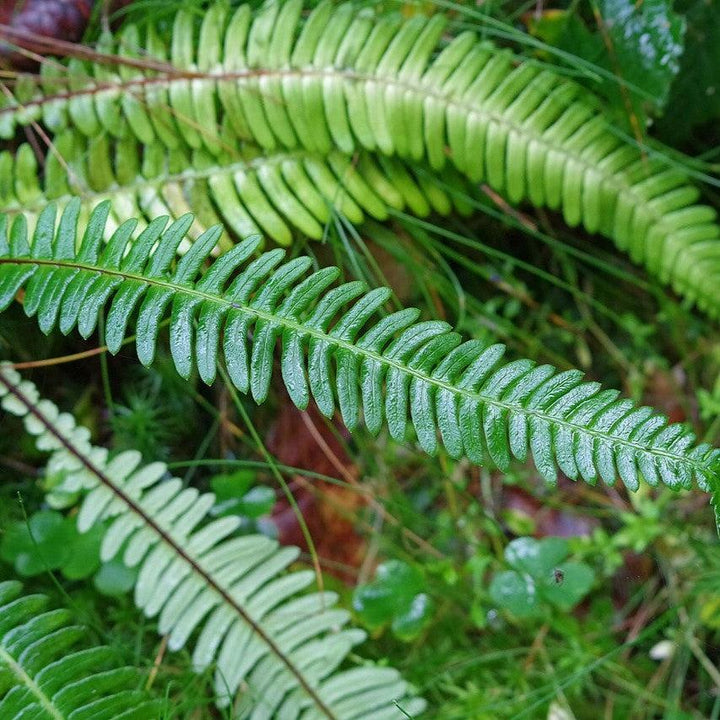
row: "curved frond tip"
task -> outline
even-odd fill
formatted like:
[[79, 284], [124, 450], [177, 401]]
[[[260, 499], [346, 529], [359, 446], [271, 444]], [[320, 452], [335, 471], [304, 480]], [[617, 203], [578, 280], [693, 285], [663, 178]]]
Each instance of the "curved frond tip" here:
[[354, 430], [363, 418], [367, 430], [376, 434], [385, 423], [394, 439], [405, 441], [411, 428], [423, 450], [433, 454], [442, 446], [453, 458], [465, 455], [476, 464], [491, 462], [505, 470], [513, 458], [524, 462], [529, 456], [549, 483], [555, 481], [558, 470], [573, 479], [613, 484], [618, 477], [633, 491], [642, 479], [654, 486], [661, 482], [675, 489], [690, 487], [693, 479], [706, 491], [715, 485], [720, 451], [696, 442], [692, 430], [628, 400], [594, 382], [584, 382], [580, 371], [557, 372], [553, 367], [524, 360], [503, 363], [504, 345], [483, 346], [476, 341], [463, 339], [444, 322], [419, 320], [419, 311], [408, 309], [386, 314], [383, 309], [391, 293], [386, 287], [367, 291], [358, 281], [336, 285], [340, 270], [331, 267], [310, 273], [311, 259], [300, 256], [285, 262], [282, 249], [257, 254], [260, 237], [251, 237], [203, 268], [221, 232], [216, 227], [201, 235], [183, 258], [175, 262], [175, 252], [192, 220], [188, 215], [166, 227], [163, 218], [154, 221], [133, 241], [131, 222], [119, 227], [106, 245], [101, 242], [108, 204], [96, 207], [77, 249], [75, 234], [79, 203], [68, 204], [58, 223], [53, 205], [42, 211], [31, 242], [21, 216], [8, 229], [4, 218], [0, 219], [0, 311], [24, 288], [24, 309], [46, 333], [57, 326], [64, 334], [76, 327], [85, 338], [95, 330], [99, 311], [107, 314], [105, 342], [112, 353], [120, 350], [135, 315], [137, 356], [146, 365], [153, 361], [161, 321], [169, 316], [170, 348], [177, 371], [186, 379], [195, 368], [204, 382], [213, 383], [221, 355], [234, 386], [260, 403], [268, 396], [275, 365], [275, 348], [279, 341], [280, 374], [295, 405], [304, 409], [312, 399], [328, 417], [338, 410], [349, 429]]

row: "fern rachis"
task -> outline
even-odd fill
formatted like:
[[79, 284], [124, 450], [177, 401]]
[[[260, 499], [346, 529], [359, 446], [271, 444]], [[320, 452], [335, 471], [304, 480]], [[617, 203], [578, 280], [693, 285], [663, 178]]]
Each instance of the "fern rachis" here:
[[112, 353], [120, 348], [137, 307], [137, 350], [142, 363], [152, 363], [160, 320], [170, 311], [170, 347], [177, 370], [187, 378], [195, 365], [204, 382], [214, 382], [221, 347], [231, 380], [241, 390], [263, 403], [271, 386], [275, 341], [281, 340], [280, 364], [283, 379], [294, 403], [303, 409], [313, 397], [323, 413], [331, 416], [337, 407], [350, 430], [357, 428], [362, 410], [366, 426], [375, 434], [385, 420], [394, 439], [404, 440], [410, 422], [422, 447], [430, 453], [438, 450], [438, 437], [452, 456], [466, 455], [481, 464], [490, 459], [505, 469], [513, 456], [524, 461], [530, 452], [540, 472], [552, 483], [559, 467], [568, 477], [613, 483], [617, 473], [631, 490], [637, 487], [640, 475], [653, 485], [661, 480], [672, 487], [689, 487], [693, 476], [706, 491], [713, 488], [718, 452], [703, 444], [691, 450], [695, 435], [644, 408], [638, 409], [595, 383], [583, 383], [578, 371], [557, 374], [552, 367], [519, 360], [502, 366], [503, 346], [483, 347], [473, 340], [465, 342], [443, 322], [417, 320], [418, 313], [411, 309], [378, 315], [391, 292], [381, 287], [366, 293], [357, 281], [331, 287], [339, 272], [331, 267], [307, 275], [310, 259], [299, 257], [282, 264], [282, 250], [270, 251], [249, 262], [260, 241], [254, 237], [219, 257], [204, 274], [199, 269], [217, 241], [218, 231], [207, 231], [171, 271], [174, 255], [192, 219], [183, 217], [162, 234], [163, 221], [155, 221], [128, 247], [132, 224], [121, 226], [102, 250], [101, 239], [107, 204], [96, 209], [78, 251], [74, 250], [78, 202], [67, 206], [56, 229], [52, 205], [41, 214], [32, 244], [28, 244], [22, 219], [15, 220], [8, 240], [5, 220], [0, 225], [0, 309], [7, 306], [21, 287], [25, 287], [24, 307], [46, 333], [57, 325], [66, 333], [76, 325], [85, 338], [95, 329], [99, 310], [108, 306], [106, 343]]

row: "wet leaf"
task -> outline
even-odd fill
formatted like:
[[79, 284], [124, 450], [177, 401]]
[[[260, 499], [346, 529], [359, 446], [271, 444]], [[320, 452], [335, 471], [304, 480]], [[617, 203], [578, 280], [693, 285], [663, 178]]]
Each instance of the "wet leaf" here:
[[567, 542], [563, 538], [553, 537], [545, 538], [539, 541], [529, 537], [515, 539], [509, 543], [504, 552], [505, 558], [509, 565], [520, 571], [525, 572], [536, 578], [542, 578], [552, 571], [554, 567], [567, 558], [569, 551]]
[[409, 641], [417, 637], [422, 631], [430, 619], [434, 608], [434, 604], [430, 596], [425, 593], [421, 593], [413, 597], [409, 607], [406, 611], [397, 615], [393, 621], [391, 626], [393, 633], [397, 638], [405, 641]]
[[407, 641], [417, 637], [432, 616], [433, 606], [431, 598], [424, 592], [424, 581], [420, 571], [404, 562], [395, 559], [382, 564], [378, 567], [375, 580], [367, 585], [359, 586], [353, 594], [353, 606], [361, 621], [370, 629], [375, 631], [389, 624], [397, 638]]
[[583, 563], [575, 562], [566, 562], [558, 565], [550, 574], [543, 585], [541, 592], [544, 598], [561, 610], [568, 611], [575, 607], [588, 593], [594, 581], [594, 573], [590, 567]]
[[526, 618], [536, 616], [541, 613], [541, 606], [535, 582], [531, 576], [513, 571], [506, 571], [495, 574], [490, 587], [490, 594], [493, 601], [503, 609], [508, 611], [519, 618]]
[[713, 0], [683, 0], [675, 5], [677, 12], [684, 12], [687, 24], [685, 52], [683, 56], [679, 73], [671, 88], [669, 108], [682, 107], [682, 112], [667, 112], [660, 122], [659, 128], [666, 141], [677, 143], [687, 138], [693, 128], [720, 117], [720, 14], [717, 3]]
[[[594, 66], [599, 70], [599, 80], [594, 89], [607, 97], [610, 102], [609, 110], [636, 132], [643, 131], [648, 117], [660, 115], [667, 104], [671, 85], [679, 70], [685, 42], [685, 19], [673, 10], [671, 0], [647, 0], [637, 3], [626, 0], [596, 0], [592, 4], [596, 21], [587, 23], [573, 11], [547, 10], [539, 18], [528, 14], [527, 21], [530, 32], [549, 44], [570, 55], [584, 61], [586, 72]], [[562, 58], [552, 58], [552, 62], [564, 62]], [[572, 60], [564, 60], [566, 64], [573, 66]]]
[[523, 537], [510, 542], [504, 551], [505, 559], [512, 570], [497, 573], [491, 582], [490, 595], [498, 606], [519, 618], [525, 618], [542, 614], [543, 606], [549, 605], [566, 612], [575, 607], [586, 595], [592, 586], [595, 576], [592, 568], [582, 562], [566, 561], [569, 551], [568, 541], [557, 537], [547, 537], [539, 541], [530, 537]]
[[683, 17], [672, 11], [672, 0], [645, 0], [640, 3], [623, 0], [598, 0], [597, 5], [601, 18], [601, 33], [608, 48], [612, 67], [620, 79], [633, 84], [643, 91], [644, 97], [630, 88], [627, 92], [636, 112], [647, 110], [656, 112], [662, 109], [667, 101], [671, 84], [679, 69], [684, 47], [685, 22]]

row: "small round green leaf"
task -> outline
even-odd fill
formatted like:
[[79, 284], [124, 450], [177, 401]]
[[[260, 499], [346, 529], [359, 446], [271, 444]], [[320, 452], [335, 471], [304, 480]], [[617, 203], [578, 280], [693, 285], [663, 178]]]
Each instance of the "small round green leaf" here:
[[493, 579], [490, 588], [490, 595], [494, 602], [503, 609], [508, 611], [519, 618], [526, 618], [536, 616], [541, 613], [541, 606], [536, 584], [531, 576], [513, 571], [506, 571], [497, 574]]
[[546, 583], [542, 588], [542, 596], [558, 608], [567, 611], [575, 607], [587, 594], [592, 586], [596, 576], [593, 571], [588, 565], [578, 562], [567, 562], [559, 565], [551, 571]]

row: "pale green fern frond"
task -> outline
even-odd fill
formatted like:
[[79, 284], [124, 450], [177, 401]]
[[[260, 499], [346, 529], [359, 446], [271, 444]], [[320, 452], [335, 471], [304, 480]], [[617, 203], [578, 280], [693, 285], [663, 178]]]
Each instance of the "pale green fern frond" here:
[[73, 623], [70, 613], [64, 610], [47, 611], [48, 599], [41, 594], [23, 595], [20, 582], [0, 582], [0, 717], [6, 720], [148, 720], [161, 717], [161, 703], [137, 689], [141, 677], [135, 667], [117, 667], [115, 653], [107, 646], [81, 647], [88, 630]]
[[359, 149], [424, 163], [435, 172], [450, 164], [472, 182], [483, 180], [510, 200], [561, 210], [568, 224], [605, 235], [655, 275], [715, 317], [720, 314], [717, 286], [720, 279], [720, 231], [713, 209], [697, 205], [698, 193], [683, 173], [641, 153], [618, 136], [598, 106], [577, 84], [535, 63], [476, 40], [472, 32], [444, 41], [444, 16], [402, 18], [400, 14], [378, 15], [369, 8], [323, 1], [303, 18], [302, 0], [270, 1], [254, 14], [247, 4], [231, 11], [226, 3], [213, 4], [201, 17], [184, 10], [177, 13], [168, 45], [155, 28], [128, 26], [110, 48], [127, 61], [89, 64], [73, 58], [65, 68], [47, 62], [40, 82], [25, 77], [0, 111], [0, 135], [10, 137], [16, 125], [40, 118], [53, 133], [72, 126], [91, 138], [105, 133], [121, 138], [131, 133], [144, 143], [191, 148], [221, 155], [226, 131], [270, 151], [301, 148], [324, 156], [336, 150], [349, 156]]
[[[207, 228], [221, 222], [240, 239], [261, 231], [280, 245], [289, 245], [295, 231], [316, 240], [322, 239], [334, 212], [359, 225], [367, 216], [384, 221], [389, 209], [408, 210], [422, 218], [434, 211], [447, 216], [454, 209], [467, 210], [440, 187], [429, 180], [427, 174], [414, 172], [412, 166], [397, 159], [363, 152], [351, 159], [336, 151], [325, 157], [302, 150], [286, 150], [265, 154], [256, 146], [228, 138], [226, 151], [215, 155], [183, 147], [169, 149], [159, 143], [144, 145], [130, 135], [118, 141], [105, 134], [89, 138], [74, 130], [65, 130], [55, 140], [40, 166], [32, 146], [23, 143], [16, 151], [0, 153], [0, 207], [6, 214], [25, 213], [32, 231], [37, 214], [52, 200], [62, 207], [74, 196], [82, 197], [81, 218], [86, 219], [92, 207], [105, 198], [112, 200], [108, 229], [111, 233], [123, 221], [138, 217], [142, 229], [152, 218], [163, 214], [175, 218], [192, 211], [196, 218], [188, 233], [193, 240]], [[443, 173], [442, 184], [462, 188], [462, 184], [448, 169]]]
[[89, 444], [89, 431], [49, 401], [40, 398], [36, 387], [10, 368], [0, 364], [0, 395], [3, 409], [21, 417], [40, 449], [53, 452], [48, 468], [65, 476], [58, 493], [87, 492], [77, 517], [81, 533], [101, 522], [110, 523], [102, 542], [101, 557], [106, 561], [119, 554], [126, 566], [139, 568], [134, 600], [148, 617], [158, 617], [158, 632], [167, 636], [169, 649], [176, 650], [193, 644], [193, 667], [198, 673], [213, 665], [218, 705], [229, 706], [241, 685], [244, 689], [240, 700], [233, 705], [238, 717], [266, 720], [293, 718], [300, 720], [400, 720], [418, 715], [425, 706], [395, 669], [366, 665], [349, 669], [338, 669], [354, 646], [366, 638], [363, 631], [346, 627], [350, 613], [335, 607], [337, 599], [335, 592], [305, 592], [315, 577], [310, 570], [286, 572], [299, 555], [298, 547], [279, 547], [277, 542], [263, 535], [235, 535], [241, 519], [233, 516], [210, 520], [214, 495], [183, 487], [182, 480], [167, 477], [167, 467], [160, 462], [142, 466], [139, 452], [127, 451], [110, 458], [106, 450]]
[[185, 378], [196, 368], [204, 382], [213, 383], [221, 353], [233, 384], [260, 403], [267, 399], [275, 365], [275, 347], [280, 340], [280, 371], [288, 393], [297, 407], [306, 408], [312, 397], [323, 414], [332, 416], [337, 406], [348, 429], [355, 430], [362, 415], [369, 432], [377, 433], [385, 422], [393, 438], [403, 442], [411, 425], [422, 449], [434, 454], [442, 444], [450, 455], [507, 469], [513, 457], [524, 462], [530, 454], [543, 477], [554, 483], [558, 468], [571, 478], [614, 483], [618, 475], [630, 490], [637, 489], [641, 477], [654, 486], [661, 481], [673, 488], [690, 487], [693, 478], [706, 490], [714, 486], [720, 451], [703, 444], [696, 447], [693, 431], [630, 401], [594, 382], [583, 382], [581, 371], [557, 372], [553, 367], [523, 360], [502, 364], [503, 345], [484, 346], [473, 340], [465, 341], [443, 321], [420, 321], [417, 309], [403, 309], [384, 316], [381, 311], [392, 293], [386, 287], [367, 291], [359, 281], [333, 286], [340, 270], [331, 267], [310, 273], [311, 259], [301, 256], [283, 263], [284, 251], [276, 249], [253, 258], [261, 238], [250, 238], [216, 259], [206, 271], [200, 270], [218, 240], [218, 227], [199, 237], [187, 254], [175, 263], [176, 251], [193, 218], [181, 218], [164, 231], [165, 219], [155, 220], [131, 243], [133, 223], [121, 225], [104, 247], [101, 240], [108, 204], [96, 208], [76, 250], [77, 200], [69, 203], [56, 227], [55, 207], [49, 206], [40, 215], [32, 242], [28, 242], [23, 216], [16, 218], [8, 235], [6, 218], [0, 218], [0, 311], [8, 306], [21, 288], [25, 288], [23, 306], [46, 333], [58, 326], [65, 334], [76, 326], [85, 338], [94, 331], [100, 310], [106, 313], [105, 342], [112, 353], [120, 349], [134, 314], [137, 354], [145, 365], [153, 361], [161, 319], [169, 316], [170, 349], [177, 370]]

